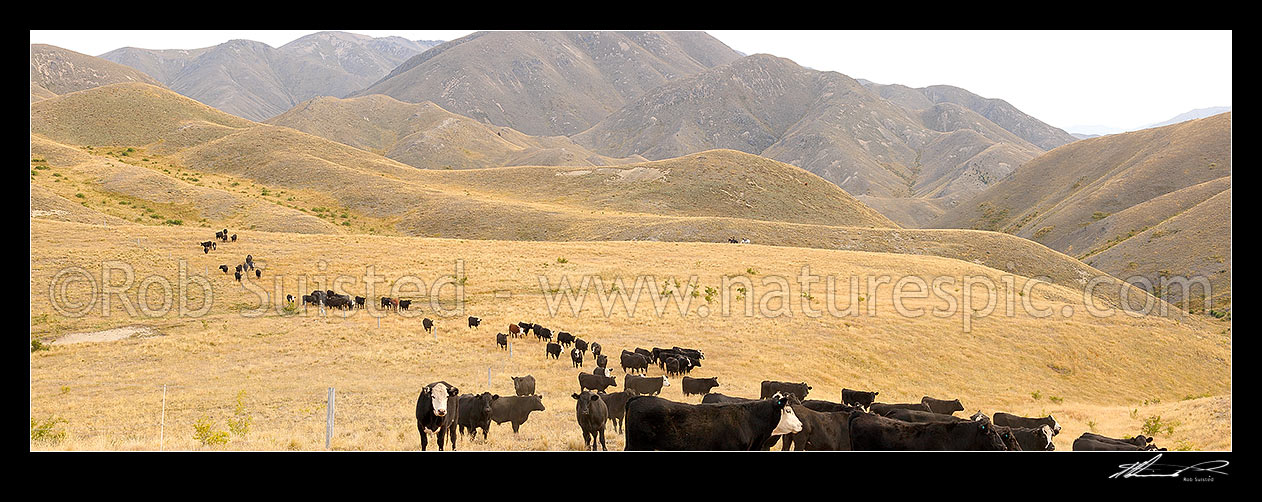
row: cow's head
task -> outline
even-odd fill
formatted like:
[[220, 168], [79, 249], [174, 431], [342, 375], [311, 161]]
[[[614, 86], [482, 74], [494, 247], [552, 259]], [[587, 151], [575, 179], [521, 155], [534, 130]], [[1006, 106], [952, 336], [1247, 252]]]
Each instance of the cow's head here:
[[542, 401], [543, 395], [536, 395], [534, 396], [529, 396], [528, 403], [529, 401], [529, 411], [545, 411], [546, 409]]
[[572, 396], [576, 401], [576, 411], [579, 416], [587, 416], [591, 414], [593, 404], [600, 400], [600, 396], [588, 390], [581, 393], [573, 393]]
[[1004, 451], [1009, 449], [1007, 444], [996, 430], [994, 425], [987, 419], [965, 423], [964, 426], [974, 428], [977, 435], [977, 444], [974, 445], [976, 449], [1000, 451]]
[[665, 375], [661, 375], [662, 381], [662, 385], [666, 387], [670, 386], [670, 382], [667, 376]]
[[1050, 426], [1053, 432], [1053, 435], [1057, 435], [1061, 431], [1061, 427], [1059, 423], [1053, 418], [1054, 417], [1050, 415], [1046, 418], [1051, 422]]
[[775, 428], [771, 434], [776, 435], [788, 434], [800, 432], [803, 427], [801, 421], [797, 418], [789, 401], [789, 395], [777, 392], [771, 398], [775, 403], [776, 408], [779, 412], [779, 420]]
[[1022, 449], [1010, 427], [995, 427], [992, 423], [991, 427], [993, 427], [998, 434], [1006, 450], [1011, 451], [1021, 451]]
[[427, 395], [431, 402], [432, 413], [439, 417], [445, 417], [448, 411], [448, 405], [451, 398], [456, 398], [459, 394], [459, 389], [443, 382], [436, 382], [425, 388], [421, 394]]
[[485, 392], [478, 396], [477, 399], [481, 403], [484, 413], [489, 416], [491, 412], [492, 404], [495, 400], [498, 400], [500, 396], [497, 394], [492, 394], [489, 392]]

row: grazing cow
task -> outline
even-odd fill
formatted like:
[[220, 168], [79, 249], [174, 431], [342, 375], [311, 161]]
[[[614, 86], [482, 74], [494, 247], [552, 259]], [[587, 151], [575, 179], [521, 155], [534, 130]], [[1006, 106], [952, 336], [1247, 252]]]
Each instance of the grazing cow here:
[[491, 413], [490, 417], [497, 425], [506, 422], [511, 423], [514, 434], [518, 433], [520, 426], [527, 421], [530, 413], [534, 411], [545, 411], [541, 396], [534, 395], [526, 396], [505, 396], [492, 401]]
[[460, 395], [458, 399], [458, 418], [457, 423], [459, 431], [463, 432], [474, 437], [478, 428], [482, 429], [485, 442], [489, 429], [492, 410], [492, 403], [500, 398], [499, 394], [494, 395], [489, 392], [485, 392], [479, 395], [469, 394]]
[[390, 309], [393, 304], [393, 299], [388, 297], [381, 297], [380, 299], [381, 309]]
[[626, 403], [630, 397], [637, 395], [634, 390], [628, 390], [610, 393], [606, 393], [598, 390], [598, 394], [606, 404], [608, 411], [608, 418], [613, 422], [616, 432], [620, 433], [623, 432], [622, 426], [624, 422], [625, 416]]
[[581, 368], [583, 364], [583, 355], [584, 353], [576, 348], [573, 348], [570, 353], [573, 364], [575, 368]]
[[203, 250], [204, 250], [204, 254], [208, 254], [208, 253], [210, 249], [209, 247], [204, 247]]
[[398, 300], [398, 308], [401, 310], [409, 310], [410, 305], [412, 302], [412, 300]]
[[535, 378], [531, 375], [528, 375], [519, 377], [515, 376], [510, 376], [513, 382], [516, 396], [526, 396], [535, 394]]
[[872, 413], [883, 416], [895, 409], [906, 409], [927, 412], [931, 413], [930, 407], [922, 403], [893, 404], [879, 403], [872, 403], [868, 408]]
[[629, 375], [624, 378], [624, 390], [634, 389], [638, 394], [645, 395], [656, 395], [660, 393], [663, 386], [671, 386], [667, 376], [649, 377], [642, 377], [634, 375]]
[[917, 410], [897, 408], [888, 410], [883, 416], [906, 422], [919, 423], [949, 423], [966, 420], [965, 419], [946, 414], [942, 414]]
[[596, 357], [596, 366], [600, 368], [607, 368], [608, 358], [607, 356], [602, 354]]
[[713, 388], [718, 386], [717, 377], [701, 378], [694, 378], [686, 376], [682, 378], [682, 391], [685, 396], [690, 395], [699, 394], [703, 395], [709, 393]]
[[335, 295], [333, 296], [329, 296], [325, 301], [325, 305], [334, 308], [349, 310], [353, 308], [353, 301], [348, 295]]
[[513, 337], [521, 337], [522, 333], [521, 327], [516, 324], [508, 324], [509, 335]]
[[1054, 451], [1055, 447], [1052, 439], [1054, 435], [1050, 426], [1045, 425], [1037, 428], [1030, 428], [995, 426], [998, 428], [1004, 428], [1009, 430], [1015, 439], [1022, 451]]
[[996, 412], [993, 418], [994, 424], [1003, 426], [1029, 428], [1036, 428], [1043, 425], [1047, 425], [1052, 428], [1053, 435], [1059, 434], [1061, 427], [1057, 421], [1050, 415], [1046, 417], [1038, 418], [1028, 418], [1002, 412]]
[[843, 388], [842, 393], [842, 403], [849, 405], [857, 405], [867, 409], [872, 405], [879, 392], [874, 392], [860, 391]]
[[550, 329], [537, 325], [534, 325], [534, 330], [537, 338], [547, 341], [552, 341], [552, 333]]
[[732, 403], [698, 405], [674, 402], [654, 396], [633, 396], [626, 405], [625, 450], [699, 450], [714, 451], [737, 450], [763, 450], [773, 436], [800, 432], [803, 426], [790, 405], [790, 396], [777, 393], [770, 399]]
[[623, 350], [621, 357], [621, 365], [625, 373], [629, 371], [633, 373], [638, 372], [647, 372], [648, 362], [647, 358], [642, 355]]
[[520, 322], [516, 324], [520, 327], [523, 336], [529, 334], [534, 326], [534, 324], [526, 322]]
[[479, 326], [482, 319], [478, 317], [472, 316], [468, 316], [468, 328], [474, 328]]
[[422, 452], [427, 448], [427, 431], [433, 431], [437, 433], [437, 440], [439, 451], [443, 450], [444, 436], [449, 436], [452, 450], [456, 450], [456, 424], [459, 412], [459, 406], [458, 401], [459, 389], [443, 381], [428, 384], [423, 388], [417, 401], [416, 412], [417, 425], [421, 438]]
[[234, 275], [235, 275], [235, 280], [239, 282], [240, 282], [242, 278], [242, 274], [240, 271], [236, 271]]
[[842, 403], [838, 403], [822, 400], [803, 400], [802, 405], [812, 410], [820, 412], [833, 412], [842, 411], [851, 412], [865, 410], [860, 406], [853, 406]]
[[848, 423], [851, 448], [856, 451], [883, 450], [939, 450], [948, 451], [971, 450], [987, 450], [1004, 451], [1008, 449], [1003, 439], [990, 422], [978, 420], [962, 420], [950, 423], [910, 423], [869, 413], [853, 412]]
[[588, 343], [582, 339], [576, 337], [574, 340], [574, 348], [585, 354], [588, 349]]
[[319, 301], [317, 298], [310, 295], [302, 295], [301, 298], [304, 306], [308, 304], [317, 305]]
[[795, 395], [800, 401], [805, 399], [811, 387], [804, 382], [798, 383], [793, 383], [774, 381], [762, 381], [760, 399], [765, 399], [772, 396], [777, 392]]
[[591, 349], [594, 356], [600, 356], [602, 348], [600, 344], [595, 342], [594, 341], [591, 345]]
[[221, 231], [217, 231], [215, 235], [215, 238], [218, 239], [223, 239], [224, 237], [224, 233]]
[[642, 348], [636, 347], [634, 353], [644, 356], [647, 362], [653, 362], [654, 360], [651, 351]]
[[546, 356], [558, 359], [562, 349], [561, 345], [553, 342], [549, 342], [546, 346]]
[[356, 296], [354, 298], [355, 307], [361, 309], [365, 307], [366, 297]]
[[596, 451], [596, 442], [598, 438], [602, 450], [607, 451], [604, 435], [608, 414], [607, 406], [597, 393], [585, 390], [581, 394], [575, 393], [571, 395], [576, 401], [576, 418], [581, 428], [586, 446], [592, 451]]
[[933, 413], [951, 415], [956, 411], [964, 411], [964, 408], [958, 399], [946, 400], [932, 398], [928, 396], [923, 396], [921, 402], [930, 408]]
[[1153, 450], [1166, 451], [1164, 449], [1148, 443], [1153, 439], [1142, 435], [1127, 440], [1112, 438], [1096, 434], [1085, 432], [1072, 443], [1072, 451], [1146, 451]]
[[802, 423], [802, 430], [796, 433], [784, 435], [782, 451], [846, 451], [850, 451], [849, 428], [849, 419], [852, 412], [845, 411], [827, 412], [816, 411], [800, 403], [792, 403], [791, 405], [796, 415]]
[[700, 365], [699, 361], [704, 359], [704, 354], [700, 350], [690, 349], [678, 347], [673, 347], [673, 351], [684, 355], [688, 357], [693, 360], [698, 361], [695, 365], [699, 367]]
[[496, 342], [498, 347], [504, 350], [508, 350], [508, 338], [507, 334], [503, 333], [497, 333], [496, 338]]
[[424, 330], [428, 333], [432, 332], [434, 324], [433, 320], [429, 318], [424, 318], [422, 322]]
[[573, 335], [567, 332], [562, 331], [557, 333], [557, 337], [556, 338], [557, 342], [567, 347], [571, 345], [575, 338]]
[[1146, 450], [1154, 438], [1141, 435], [1126, 439], [1121, 439], [1113, 438], [1089, 432], [1085, 432], [1080, 438], [1084, 438], [1100, 442], [1122, 443], [1139, 447]]
[[221, 265], [218, 267], [223, 273], [227, 274], [229, 269], [230, 268], [226, 265]]
[[213, 246], [215, 242], [211, 241], [204, 241], [199, 244], [205, 248], [209, 248]]
[[261, 278], [261, 269], [255, 269], [256, 279], [259, 278]]
[[231, 240], [232, 242], [236, 242], [237, 240], [237, 234], [232, 234], [231, 236]]
[[584, 373], [580, 372], [578, 375], [578, 381], [580, 385], [580, 390], [587, 390], [589, 389], [604, 392], [609, 387], [616, 386], [616, 378], [611, 375], [600, 373]]

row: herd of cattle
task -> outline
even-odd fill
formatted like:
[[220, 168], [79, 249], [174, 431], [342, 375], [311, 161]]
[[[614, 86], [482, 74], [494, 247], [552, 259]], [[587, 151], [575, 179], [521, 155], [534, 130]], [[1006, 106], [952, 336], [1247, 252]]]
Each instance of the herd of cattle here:
[[[695, 378], [686, 375], [703, 364], [702, 351], [683, 347], [621, 350], [619, 362], [623, 371], [623, 390], [608, 392], [618, 382], [599, 343], [590, 343], [563, 331], [556, 332], [537, 324], [521, 322], [509, 325], [508, 333], [496, 333], [496, 348], [506, 349], [510, 339], [532, 334], [545, 343], [545, 358], [559, 359], [562, 348], [569, 347], [574, 368], [581, 368], [588, 349], [597, 363], [591, 372], [578, 372], [578, 390], [570, 395], [575, 401], [575, 418], [588, 450], [605, 449], [606, 424], [612, 423], [615, 432], [625, 434], [625, 450], [767, 450], [782, 442], [781, 450], [958, 450], [1051, 451], [1062, 426], [1051, 416], [1030, 418], [996, 411], [991, 418], [980, 411], [965, 419], [954, 414], [966, 410], [958, 399], [945, 400], [924, 396], [920, 403], [895, 404], [876, 402], [877, 392], [842, 389], [841, 403], [807, 398], [812, 386], [804, 382], [762, 381], [758, 400], [710, 392], [719, 385], [717, 377]], [[533, 411], [545, 411], [542, 396], [535, 393], [535, 376], [511, 376], [516, 396], [501, 396], [488, 392], [462, 395], [457, 387], [441, 380], [425, 386], [418, 397], [415, 416], [423, 450], [428, 447], [428, 434], [437, 433], [438, 450], [443, 450], [446, 438], [454, 451], [458, 430], [473, 436], [479, 428], [486, 439], [490, 423], [510, 422], [515, 434]], [[1119, 439], [1087, 432], [1073, 442], [1073, 450], [1160, 450], [1149, 436]], [[663, 388], [671, 386], [671, 377], [680, 376], [683, 395], [703, 395], [700, 405], [674, 401], [659, 396]], [[661, 368], [663, 375], [647, 377], [650, 364]], [[470, 316], [469, 328], [477, 328], [482, 319]]]
[[[596, 365], [591, 372], [578, 372], [578, 391], [570, 395], [575, 401], [575, 416], [588, 450], [605, 449], [605, 424], [612, 423], [615, 431], [625, 435], [625, 450], [769, 450], [781, 441], [783, 450], [1001, 450], [1050, 451], [1061, 428], [1053, 417], [1028, 418], [997, 411], [991, 418], [979, 411], [967, 419], [953, 415], [965, 409], [958, 399], [945, 400], [924, 396], [920, 403], [890, 404], [875, 401], [878, 392], [843, 389], [840, 403], [806, 398], [812, 387], [803, 382], [762, 381], [758, 400], [710, 392], [719, 385], [717, 377], [693, 378], [691, 371], [702, 366], [704, 355], [700, 350], [682, 347], [621, 350], [618, 362], [623, 371], [623, 391], [607, 392], [618, 383], [600, 343], [590, 343], [565, 331], [554, 331], [537, 323], [521, 322], [509, 324], [507, 333], [496, 333], [496, 348], [508, 349], [510, 339], [531, 335], [545, 343], [545, 358], [558, 359], [566, 347], [574, 368], [582, 368], [589, 349]], [[457, 387], [441, 380], [425, 386], [418, 397], [415, 414], [423, 451], [427, 448], [427, 433], [436, 433], [438, 449], [443, 451], [445, 437], [454, 451], [458, 431], [474, 436], [480, 428], [486, 440], [490, 423], [510, 423], [515, 434], [533, 411], [546, 411], [540, 394], [536, 394], [534, 376], [511, 376], [516, 396], [501, 396], [491, 393], [461, 394]], [[1086, 432], [1073, 442], [1073, 451], [1129, 451], [1160, 450], [1149, 436], [1118, 439]], [[300, 298], [304, 305], [344, 309], [365, 308], [366, 298], [316, 290]], [[671, 377], [679, 377], [683, 395], [703, 395], [700, 405], [660, 398], [661, 389], [671, 386]], [[408, 310], [412, 300], [380, 297], [382, 309]], [[235, 268], [236, 281], [251, 270], [262, 277], [250, 254]], [[216, 232], [216, 240], [236, 242], [237, 235], [224, 230]], [[469, 315], [467, 327], [478, 328], [483, 319]], [[426, 332], [432, 332], [435, 322], [427, 317], [421, 322]], [[648, 378], [649, 366], [656, 365], [664, 374]], [[217, 248], [215, 241], [201, 242], [205, 253]], [[220, 265], [220, 270], [228, 274], [228, 265]]]

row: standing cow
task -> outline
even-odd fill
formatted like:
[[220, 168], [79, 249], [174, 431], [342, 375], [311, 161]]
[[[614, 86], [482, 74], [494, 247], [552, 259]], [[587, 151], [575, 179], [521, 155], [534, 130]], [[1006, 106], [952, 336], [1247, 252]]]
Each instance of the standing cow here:
[[427, 447], [427, 432], [432, 431], [437, 433], [438, 450], [442, 451], [444, 447], [444, 436], [449, 436], [452, 450], [456, 450], [456, 425], [459, 407], [458, 403], [459, 389], [443, 381], [428, 384], [423, 388], [417, 401], [416, 412], [417, 425], [420, 432], [422, 451]]
[[586, 447], [592, 451], [596, 451], [596, 440], [598, 439], [602, 450], [607, 451], [604, 434], [605, 429], [608, 418], [608, 408], [599, 395], [586, 389], [581, 394], [575, 393], [571, 395], [576, 401], [576, 418], [582, 431]]
[[458, 402], [457, 424], [459, 430], [466, 433], [472, 437], [475, 436], [478, 428], [482, 429], [485, 442], [487, 436], [491, 419], [492, 403], [500, 398], [499, 394], [494, 395], [488, 392], [477, 395], [469, 394], [459, 395]]

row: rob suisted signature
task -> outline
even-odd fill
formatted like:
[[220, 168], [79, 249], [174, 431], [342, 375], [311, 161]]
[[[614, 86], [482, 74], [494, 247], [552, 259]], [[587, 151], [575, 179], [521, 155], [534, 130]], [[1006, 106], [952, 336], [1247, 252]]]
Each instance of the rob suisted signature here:
[[1122, 470], [1110, 476], [1109, 479], [1124, 478], [1176, 478], [1188, 471], [1195, 471], [1192, 473], [1209, 473], [1226, 475], [1227, 473], [1217, 470], [1230, 464], [1225, 460], [1213, 460], [1202, 462], [1189, 466], [1182, 466], [1156, 463], [1163, 455], [1158, 454], [1148, 461], [1118, 465]]

